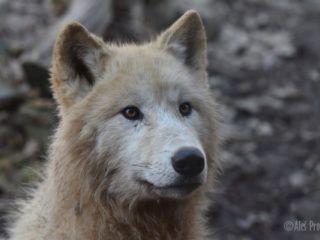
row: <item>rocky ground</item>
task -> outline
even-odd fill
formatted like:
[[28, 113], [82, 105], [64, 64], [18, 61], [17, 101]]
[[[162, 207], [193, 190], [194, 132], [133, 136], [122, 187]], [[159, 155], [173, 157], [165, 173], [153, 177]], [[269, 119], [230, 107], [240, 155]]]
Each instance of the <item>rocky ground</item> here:
[[[223, 133], [228, 137], [223, 151], [224, 171], [216, 182], [216, 193], [212, 195], [213, 204], [209, 212], [209, 227], [212, 231], [212, 238], [231, 240], [269, 239], [312, 240], [320, 239], [320, 231], [301, 230], [292, 231], [283, 227], [288, 220], [294, 223], [306, 221], [320, 222], [320, 88], [320, 0], [245, 0], [241, 1], [229, 0], [180, 0], [176, 1], [154, 0], [135, 1], [134, 14], [130, 15], [134, 24], [130, 24], [131, 32], [118, 23], [124, 7], [114, 8], [117, 14], [104, 37], [110, 40], [122, 30], [136, 36], [134, 40], [145, 39], [147, 35], [142, 33], [141, 29], [146, 29], [151, 34], [165, 28], [187, 9], [196, 8], [202, 16], [208, 33], [209, 80], [213, 91], [221, 104], [221, 111], [224, 121]], [[36, 181], [38, 177], [36, 169], [44, 160], [49, 137], [57, 123], [55, 106], [50, 96], [46, 79], [37, 85], [31, 82], [21, 64], [21, 56], [32, 48], [39, 34], [43, 34], [46, 28], [55, 22], [62, 13], [68, 1], [20, 0], [0, 0], [0, 107], [0, 227], [4, 225], [4, 215], [13, 199], [21, 195], [20, 187]], [[37, 68], [31, 72], [37, 74]], [[0, 230], [1, 235], [5, 236], [4, 232]]]

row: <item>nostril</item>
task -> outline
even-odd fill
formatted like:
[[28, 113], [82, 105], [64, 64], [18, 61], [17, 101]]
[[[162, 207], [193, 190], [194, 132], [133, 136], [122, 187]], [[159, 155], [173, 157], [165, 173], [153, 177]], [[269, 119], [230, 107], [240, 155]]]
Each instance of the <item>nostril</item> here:
[[184, 176], [190, 177], [199, 174], [203, 171], [205, 163], [204, 162], [204, 158], [202, 154], [198, 149], [194, 148], [183, 148], [178, 151], [172, 158], [172, 164], [175, 170], [175, 171]]

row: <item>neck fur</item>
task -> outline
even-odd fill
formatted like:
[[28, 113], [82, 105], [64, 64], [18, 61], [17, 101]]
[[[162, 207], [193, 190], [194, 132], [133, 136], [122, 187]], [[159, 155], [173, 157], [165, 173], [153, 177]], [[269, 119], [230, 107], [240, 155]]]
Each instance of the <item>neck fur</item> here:
[[[131, 240], [148, 240], [152, 239], [157, 240], [182, 240], [201, 239], [203, 221], [200, 208], [204, 207], [205, 203], [199, 196], [195, 195], [187, 199], [180, 200], [170, 199], [148, 200], [138, 201], [134, 203], [124, 202], [121, 203], [112, 197], [106, 196], [102, 204], [92, 197], [83, 197], [82, 193], [74, 191], [69, 193], [65, 191], [65, 197], [60, 196], [56, 205], [60, 208], [54, 211], [57, 222], [57, 224], [61, 224], [61, 216], [65, 215], [68, 227], [72, 229], [75, 239], [82, 239], [85, 235], [86, 239], [109, 240], [122, 239]], [[75, 198], [80, 201], [74, 201]]]

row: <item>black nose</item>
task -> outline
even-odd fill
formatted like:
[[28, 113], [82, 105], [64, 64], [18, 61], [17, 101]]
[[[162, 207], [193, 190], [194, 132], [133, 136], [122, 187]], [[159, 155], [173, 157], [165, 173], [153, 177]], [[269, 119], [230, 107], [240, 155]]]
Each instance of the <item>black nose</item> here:
[[172, 164], [176, 172], [186, 177], [191, 177], [201, 173], [203, 171], [204, 167], [204, 158], [202, 154], [198, 149], [192, 148], [183, 148], [178, 151], [172, 158]]

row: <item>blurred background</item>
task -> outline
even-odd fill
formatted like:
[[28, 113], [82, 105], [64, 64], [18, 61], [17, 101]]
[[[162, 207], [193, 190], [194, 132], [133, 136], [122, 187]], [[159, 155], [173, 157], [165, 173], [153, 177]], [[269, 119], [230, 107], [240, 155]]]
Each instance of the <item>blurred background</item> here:
[[212, 238], [227, 240], [273, 239], [290, 240], [320, 240], [320, 226], [316, 229], [287, 228], [286, 222], [297, 223], [313, 221], [320, 224], [320, 0], [314, 0], [120, 0], [0, 0], [0, 237], [4, 238], [4, 215], [13, 199], [23, 196], [21, 189], [25, 185], [36, 181], [38, 177], [36, 169], [44, 162], [50, 138], [57, 123], [56, 106], [52, 98], [48, 81], [52, 47], [57, 33], [65, 23], [71, 20], [79, 21], [106, 41], [127, 42], [141, 42], [149, 40], [170, 25], [188, 9], [197, 9], [201, 15], [208, 35], [209, 81], [213, 91], [221, 105], [225, 126], [223, 130], [228, 138], [223, 151], [224, 171], [216, 185], [216, 193], [211, 196], [213, 202], [208, 215], [209, 219], [208, 226], [212, 231]]

